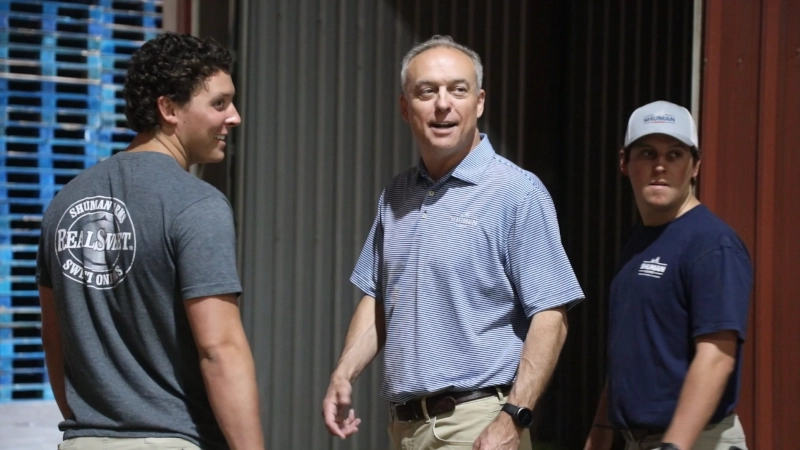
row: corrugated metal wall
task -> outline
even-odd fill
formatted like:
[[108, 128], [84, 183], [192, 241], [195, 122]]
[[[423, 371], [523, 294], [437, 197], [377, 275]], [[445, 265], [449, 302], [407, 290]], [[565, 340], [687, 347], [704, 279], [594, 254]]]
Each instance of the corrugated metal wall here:
[[616, 156], [627, 116], [637, 104], [660, 98], [690, 105], [692, 1], [654, 2], [599, 1], [585, 2], [490, 0], [393, 1], [355, 0], [241, 0], [238, 13], [239, 68], [237, 102], [244, 119], [235, 156], [234, 205], [239, 220], [244, 298], [243, 314], [256, 357], [269, 447], [299, 449], [386, 449], [386, 405], [376, 397], [381, 377], [379, 360], [356, 382], [355, 407], [364, 420], [357, 436], [343, 443], [327, 437], [319, 413], [330, 372], [339, 354], [349, 320], [360, 295], [347, 281], [372, 221], [379, 192], [392, 175], [416, 163], [411, 136], [398, 111], [400, 58], [415, 42], [436, 33], [449, 34], [478, 51], [484, 59], [487, 108], [480, 124], [499, 151], [540, 176], [551, 192], [559, 212], [564, 243], [589, 298], [571, 312], [570, 336], [549, 392], [541, 403], [538, 438], [577, 447], [589, 425], [603, 377], [605, 295], [623, 230], [635, 217], [629, 191], [617, 173]]
[[357, 411], [363, 419], [362, 431], [342, 445], [328, 437], [320, 417], [320, 406], [359, 293], [347, 281], [375, 213], [379, 191], [392, 174], [415, 163], [411, 143], [398, 110], [398, 60], [413, 41], [412, 32], [389, 3], [371, 1], [284, 0], [242, 2], [242, 77], [239, 100], [244, 118], [241, 197], [236, 209], [241, 218], [242, 270], [245, 292], [244, 315], [257, 362], [268, 448], [313, 449], [340, 448], [365, 449], [385, 448], [386, 406], [377, 399], [381, 364], [375, 364], [358, 379], [354, 396]]

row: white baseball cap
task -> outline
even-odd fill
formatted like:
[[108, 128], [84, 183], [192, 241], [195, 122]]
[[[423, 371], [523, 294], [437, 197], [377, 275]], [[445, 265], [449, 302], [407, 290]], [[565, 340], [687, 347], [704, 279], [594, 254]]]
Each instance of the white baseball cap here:
[[634, 111], [630, 117], [624, 143], [625, 149], [635, 141], [642, 137], [653, 134], [664, 134], [675, 138], [690, 147], [699, 148], [698, 142], [697, 127], [689, 111], [683, 107], [667, 101], [656, 101], [640, 107]]

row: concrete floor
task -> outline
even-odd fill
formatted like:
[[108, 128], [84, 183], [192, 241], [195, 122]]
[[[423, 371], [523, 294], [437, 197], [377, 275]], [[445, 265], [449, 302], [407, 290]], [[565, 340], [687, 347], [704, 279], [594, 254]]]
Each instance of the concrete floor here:
[[57, 426], [62, 419], [56, 403], [52, 401], [18, 401], [9, 403], [0, 403], [0, 450], [55, 450], [62, 439], [62, 435]]

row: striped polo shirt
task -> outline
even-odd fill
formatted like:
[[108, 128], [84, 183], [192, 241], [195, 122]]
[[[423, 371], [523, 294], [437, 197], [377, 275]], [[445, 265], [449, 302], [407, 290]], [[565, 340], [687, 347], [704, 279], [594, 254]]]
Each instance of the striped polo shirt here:
[[538, 312], [581, 300], [584, 296], [562, 245], [554, 206], [547, 190], [536, 176], [495, 153], [487, 137], [481, 134], [481, 142], [448, 174], [434, 183], [422, 164], [393, 178], [380, 197], [377, 214], [351, 278], [352, 282], [367, 295], [383, 302], [386, 328], [382, 397], [392, 402], [401, 402], [442, 390], [468, 390], [513, 383], [531, 317]]

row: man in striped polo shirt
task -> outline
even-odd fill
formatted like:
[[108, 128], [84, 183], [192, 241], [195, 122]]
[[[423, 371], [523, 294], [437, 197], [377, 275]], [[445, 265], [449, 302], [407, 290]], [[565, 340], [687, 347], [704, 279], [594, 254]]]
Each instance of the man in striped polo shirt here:
[[530, 449], [531, 411], [552, 373], [567, 332], [566, 309], [584, 297], [561, 243], [555, 210], [548, 193], [538, 178], [495, 153], [486, 135], [479, 134], [477, 120], [483, 112], [482, 67], [478, 54], [447, 37], [436, 36], [410, 50], [402, 63], [400, 105], [403, 118], [408, 122], [421, 154], [419, 165], [396, 176], [380, 195], [377, 215], [351, 279], [364, 293], [351, 322], [341, 357], [334, 371], [323, 404], [323, 416], [330, 433], [343, 439], [358, 430], [359, 421], [351, 407], [352, 383], [381, 349], [385, 347], [382, 395], [391, 405], [390, 433], [393, 449], [434, 449], [471, 446], [475, 449]]

